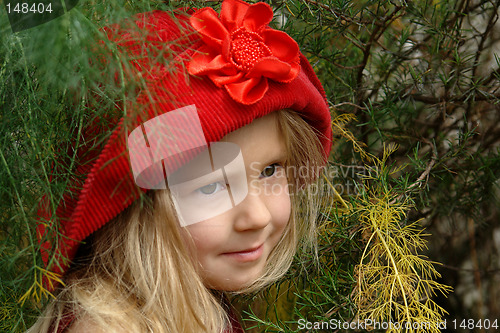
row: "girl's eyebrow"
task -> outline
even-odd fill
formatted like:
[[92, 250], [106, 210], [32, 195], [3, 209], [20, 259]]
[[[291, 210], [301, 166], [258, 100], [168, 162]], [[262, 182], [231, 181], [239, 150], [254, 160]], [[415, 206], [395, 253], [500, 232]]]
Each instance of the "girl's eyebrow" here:
[[263, 167], [276, 163], [283, 163], [286, 161], [288, 154], [285, 149], [281, 150], [281, 148], [279, 152], [278, 152], [267, 155], [264, 157], [263, 162], [259, 162], [259, 165], [262, 165]]

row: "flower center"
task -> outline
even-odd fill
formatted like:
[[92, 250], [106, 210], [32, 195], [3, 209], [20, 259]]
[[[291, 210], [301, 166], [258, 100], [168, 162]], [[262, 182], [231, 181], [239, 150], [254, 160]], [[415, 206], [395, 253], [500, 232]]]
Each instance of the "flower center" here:
[[272, 54], [270, 49], [264, 44], [261, 36], [254, 32], [249, 31], [244, 28], [241, 28], [233, 32], [232, 36], [231, 51], [233, 64], [242, 70], [248, 71], [261, 59]]

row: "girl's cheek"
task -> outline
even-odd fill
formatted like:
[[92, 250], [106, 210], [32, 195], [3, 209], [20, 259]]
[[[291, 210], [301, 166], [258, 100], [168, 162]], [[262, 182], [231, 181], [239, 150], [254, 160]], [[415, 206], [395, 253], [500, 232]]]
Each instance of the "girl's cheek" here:
[[281, 229], [282, 232], [287, 224], [290, 218], [291, 212], [291, 200], [288, 189], [288, 183], [285, 178], [284, 180], [274, 184], [274, 190], [271, 195], [271, 205], [270, 209], [272, 212], [273, 218], [273, 222], [276, 229]]
[[283, 215], [281, 218], [283, 222], [283, 228], [286, 226], [290, 218], [291, 214], [291, 201], [290, 197], [287, 192], [286, 196], [283, 196], [282, 200], [284, 201], [283, 204], [282, 208], [283, 210]]

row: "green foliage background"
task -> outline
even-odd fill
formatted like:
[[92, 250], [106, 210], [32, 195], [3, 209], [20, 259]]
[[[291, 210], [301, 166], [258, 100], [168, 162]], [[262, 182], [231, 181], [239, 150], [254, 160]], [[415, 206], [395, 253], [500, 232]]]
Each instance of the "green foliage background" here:
[[[452, 0], [448, 1], [271, 0], [276, 16], [273, 25], [288, 32], [299, 44], [310, 60], [324, 85], [334, 115], [339, 126], [327, 176], [343, 199], [333, 195], [324, 197], [318, 256], [321, 265], [316, 267], [314, 256], [301, 255], [285, 281], [258, 296], [240, 299], [241, 308], [246, 308], [245, 323], [255, 331], [292, 332], [297, 330], [297, 320], [324, 321], [335, 319], [343, 322], [357, 319], [359, 311], [354, 301], [358, 291], [356, 269], [369, 238], [360, 224], [362, 199], [373, 199], [364, 189], [373, 189], [379, 196], [389, 191], [393, 196], [392, 204], [410, 202], [398, 224], [404, 226], [417, 221], [427, 234], [428, 248], [418, 252], [441, 264], [435, 266], [442, 276], [434, 279], [455, 289], [446, 297], [438, 293], [434, 300], [448, 312], [447, 320], [500, 318], [500, 245], [499, 212], [500, 146], [499, 79], [500, 26], [498, 20], [499, 1]], [[138, 12], [184, 6], [220, 8], [220, 1], [146, 1], [130, 0], [80, 1], [78, 6], [63, 16], [44, 25], [12, 34], [5, 11], [0, 8], [0, 332], [23, 332], [33, 322], [47, 298], [39, 288], [29, 289], [40, 281], [43, 272], [36, 239], [34, 214], [42, 194], [50, 193], [53, 206], [60, 200], [65, 184], [73, 175], [74, 138], [85, 124], [99, 119], [123, 99], [128, 87], [109, 85], [110, 80], [90, 65], [97, 58], [101, 27]], [[386, 170], [381, 168], [374, 179], [365, 180], [358, 172], [382, 159], [387, 147], [398, 147], [385, 161]], [[97, 102], [88, 99], [98, 94], [100, 108], [90, 108]], [[18, 302], [30, 290], [26, 303]], [[51, 177], [57, 177], [58, 183], [50, 182]]]

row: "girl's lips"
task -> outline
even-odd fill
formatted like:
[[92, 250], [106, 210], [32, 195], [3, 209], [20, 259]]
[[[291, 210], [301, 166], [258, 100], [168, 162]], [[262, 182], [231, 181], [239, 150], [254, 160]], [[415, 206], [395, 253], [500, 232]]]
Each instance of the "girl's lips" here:
[[236, 252], [223, 253], [222, 255], [230, 258], [240, 262], [249, 262], [254, 261], [258, 259], [262, 256], [263, 252], [263, 245], [260, 245], [259, 247], [252, 249]]

